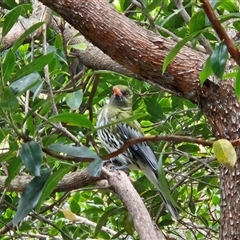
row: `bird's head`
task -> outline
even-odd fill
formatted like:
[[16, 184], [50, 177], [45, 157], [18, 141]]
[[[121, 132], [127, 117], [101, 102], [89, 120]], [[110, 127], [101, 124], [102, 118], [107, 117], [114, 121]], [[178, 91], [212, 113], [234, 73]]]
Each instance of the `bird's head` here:
[[113, 87], [113, 93], [112, 95], [109, 103], [115, 107], [119, 108], [123, 110], [131, 110], [132, 108], [132, 95], [131, 91], [127, 86], [121, 85], [117, 85]]

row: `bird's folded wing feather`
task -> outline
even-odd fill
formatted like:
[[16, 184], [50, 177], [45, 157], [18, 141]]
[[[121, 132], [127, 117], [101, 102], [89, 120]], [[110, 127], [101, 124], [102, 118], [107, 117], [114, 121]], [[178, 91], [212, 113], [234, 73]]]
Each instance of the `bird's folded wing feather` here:
[[[134, 157], [140, 161], [143, 165], [149, 165], [157, 175], [158, 163], [156, 157], [153, 151], [150, 147], [146, 142], [141, 142], [143, 143], [137, 143], [133, 145], [132, 144], [129, 148]], [[126, 141], [130, 139], [143, 137], [143, 135], [141, 131], [134, 127], [135, 124], [121, 123], [117, 125], [118, 131], [123, 141]]]

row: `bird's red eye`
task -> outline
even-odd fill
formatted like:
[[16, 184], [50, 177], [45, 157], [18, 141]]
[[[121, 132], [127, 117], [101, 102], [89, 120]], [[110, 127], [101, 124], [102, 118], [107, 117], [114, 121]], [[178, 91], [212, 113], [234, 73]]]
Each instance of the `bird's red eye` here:
[[124, 94], [125, 96], [129, 96], [130, 94], [127, 90]]

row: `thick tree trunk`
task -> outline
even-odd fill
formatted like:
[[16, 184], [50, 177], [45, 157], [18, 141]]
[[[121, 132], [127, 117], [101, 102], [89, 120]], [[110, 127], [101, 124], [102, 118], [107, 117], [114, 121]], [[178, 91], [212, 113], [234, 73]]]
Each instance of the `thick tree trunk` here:
[[[199, 82], [199, 73], [205, 61], [206, 56], [187, 47], [184, 47], [175, 59], [168, 67], [164, 75], [162, 75], [162, 65], [165, 58], [175, 44], [175, 42], [157, 35], [138, 26], [122, 15], [118, 13], [104, 0], [60, 0], [56, 1], [44, 0], [39, 0], [48, 6], [58, 13], [79, 31], [96, 46], [118, 63], [133, 72], [142, 80], [149, 81], [153, 84], [176, 95], [186, 98], [198, 104], [203, 111], [213, 129], [213, 132], [216, 138], [224, 138], [233, 140], [239, 138], [240, 106], [238, 101], [235, 96], [232, 81], [226, 81], [222, 82], [212, 79], [207, 80], [201, 88]], [[222, 199], [221, 210], [221, 239], [239, 239], [240, 233], [240, 171], [239, 160], [233, 172], [225, 168], [221, 168], [221, 195]], [[237, 147], [238, 156], [240, 156], [240, 149]]]

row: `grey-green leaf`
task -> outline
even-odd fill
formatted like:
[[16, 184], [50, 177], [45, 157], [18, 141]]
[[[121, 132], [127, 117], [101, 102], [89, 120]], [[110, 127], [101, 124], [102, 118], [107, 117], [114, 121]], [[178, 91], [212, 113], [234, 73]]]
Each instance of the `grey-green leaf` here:
[[88, 148], [84, 146], [79, 146], [79, 147], [67, 145], [61, 144], [51, 144], [53, 145], [49, 145], [48, 148], [54, 151], [61, 153], [65, 153], [72, 156], [76, 157], [87, 158], [92, 158], [94, 159], [98, 157], [98, 155], [94, 152]]
[[10, 89], [12, 90], [15, 95], [20, 95], [24, 92], [31, 88], [41, 81], [41, 76], [36, 72], [35, 72], [21, 78], [14, 82], [10, 85]]
[[25, 143], [20, 149], [19, 153], [22, 160], [26, 168], [29, 172], [35, 176], [40, 176], [40, 169], [42, 161], [42, 151], [41, 147], [38, 143], [34, 141], [30, 141], [30, 142]]
[[88, 169], [90, 175], [95, 177], [99, 177], [100, 175], [103, 163], [102, 159], [94, 152], [88, 148], [84, 146], [78, 147], [60, 144], [53, 144], [47, 147], [53, 151], [65, 153], [72, 156], [77, 157], [86, 158], [90, 158], [95, 159], [89, 164]]
[[36, 177], [33, 179], [31, 181], [26, 187], [23, 192], [18, 205], [16, 214], [15, 215], [12, 221], [14, 227], [35, 207], [38, 202], [43, 190], [44, 185], [47, 180], [51, 171], [47, 170], [42, 173], [40, 177]]
[[13, 93], [9, 88], [6, 88], [3, 93], [2, 97], [0, 101], [0, 108], [3, 110], [9, 111], [13, 111], [17, 109], [19, 106], [19, 105], [18, 101], [16, 97]]
[[66, 96], [66, 102], [69, 107], [73, 110], [77, 110], [80, 106], [82, 102], [83, 97], [83, 93], [81, 89], [75, 92], [69, 93]]
[[71, 125], [75, 125], [85, 127], [89, 127], [87, 128], [93, 129], [93, 125], [91, 121], [85, 116], [77, 113], [74, 113], [64, 112], [50, 118], [49, 117], [49, 121], [54, 122], [65, 122]]

